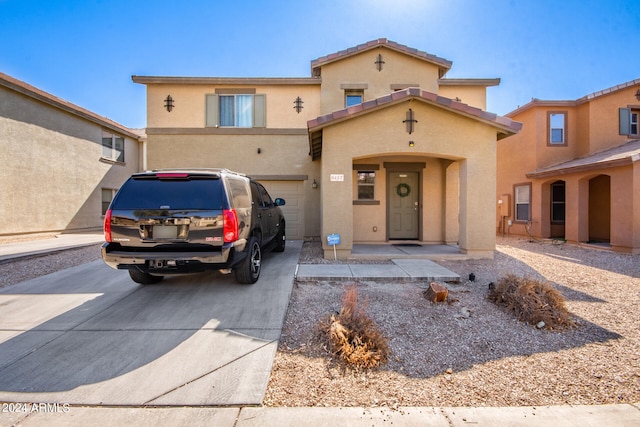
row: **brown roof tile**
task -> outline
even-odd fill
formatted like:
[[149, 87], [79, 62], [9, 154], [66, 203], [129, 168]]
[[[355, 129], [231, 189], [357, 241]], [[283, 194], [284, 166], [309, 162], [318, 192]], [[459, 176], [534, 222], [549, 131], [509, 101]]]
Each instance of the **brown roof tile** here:
[[556, 165], [539, 169], [534, 172], [528, 173], [526, 177], [533, 178], [541, 178], [579, 172], [595, 170], [632, 164], [633, 162], [640, 161], [640, 140], [633, 140], [619, 146], [581, 158], [569, 161]]
[[388, 40], [385, 38], [380, 38], [334, 53], [321, 57], [311, 61], [311, 66], [312, 70], [323, 65], [369, 50], [382, 46], [398, 51], [435, 64], [447, 70], [451, 69], [452, 62], [438, 56]]
[[310, 132], [316, 131], [326, 126], [330, 125], [376, 110], [388, 104], [397, 103], [401, 102], [410, 98], [417, 99], [466, 116], [472, 118], [486, 122], [502, 129], [508, 134], [513, 134], [519, 132], [522, 127], [521, 123], [513, 121], [512, 119], [487, 112], [475, 107], [443, 97], [433, 93], [422, 90], [418, 88], [408, 88], [376, 99], [367, 101], [361, 104], [320, 116], [306, 123]]

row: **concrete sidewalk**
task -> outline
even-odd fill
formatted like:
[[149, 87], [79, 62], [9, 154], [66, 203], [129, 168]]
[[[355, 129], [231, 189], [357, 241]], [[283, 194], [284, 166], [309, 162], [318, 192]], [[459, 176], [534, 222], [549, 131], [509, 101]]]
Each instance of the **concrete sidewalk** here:
[[[552, 425], [556, 427], [581, 426], [640, 426], [640, 403], [632, 404], [582, 406], [508, 407], [460, 407], [456, 408], [412, 407], [389, 408], [333, 407], [329, 408], [303, 407], [288, 408], [242, 407], [159, 406], [155, 407], [136, 406], [112, 407], [69, 406], [34, 402], [13, 402], [18, 404], [4, 403], [0, 411], [0, 426], [67, 426], [72, 425], [95, 426], [112, 426], [131, 425], [144, 426], [207, 425], [236, 427], [259, 426], [297, 426], [302, 425], [325, 426], [345, 425], [352, 426], [390, 425], [399, 426], [431, 425], [436, 426], [529, 426]], [[428, 260], [394, 259], [392, 264], [346, 264], [298, 265], [297, 280], [331, 279], [338, 280], [455, 280], [457, 275]], [[102, 234], [65, 234], [55, 238], [0, 245], [0, 262], [10, 262], [14, 259], [94, 244], [102, 241]]]
[[291, 427], [306, 426], [328, 427], [341, 426], [366, 427], [375, 426], [401, 426], [469, 427], [469, 425], [481, 427], [507, 426], [516, 427], [546, 426], [563, 427], [635, 427], [640, 425], [640, 409], [638, 405], [618, 404], [595, 406], [554, 406], [532, 407], [482, 407], [478, 408], [456, 407], [401, 407], [394, 409], [383, 407], [373, 408], [351, 407], [294, 407], [290, 408], [242, 407], [226, 407], [222, 408], [198, 407], [59, 407], [57, 412], [35, 411], [31, 413], [16, 411], [9, 413], [0, 413], [0, 425], [7, 426], [12, 425], [28, 427], [83, 426], [115, 426], [134, 425], [140, 427], [183, 426], [250, 427], [265, 426]]
[[10, 243], [0, 244], [0, 263], [14, 259], [40, 255], [70, 249], [99, 244], [104, 242], [104, 234], [96, 232], [92, 233], [58, 234], [46, 238]]
[[392, 264], [299, 264], [295, 279], [301, 281], [326, 280], [339, 280], [398, 281], [460, 281], [459, 275], [427, 259], [392, 259]]

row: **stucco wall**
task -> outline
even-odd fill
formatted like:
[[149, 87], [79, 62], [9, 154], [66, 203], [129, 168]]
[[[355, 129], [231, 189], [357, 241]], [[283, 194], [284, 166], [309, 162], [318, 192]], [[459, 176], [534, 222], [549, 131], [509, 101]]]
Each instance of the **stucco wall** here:
[[[434, 93], [438, 93], [438, 66], [385, 48], [380, 48], [367, 51], [351, 57], [347, 60], [327, 64], [322, 67], [322, 76], [321, 113], [325, 114], [345, 108], [344, 90], [340, 86], [344, 84], [366, 83], [368, 88], [364, 90], [364, 101], [369, 100], [386, 95], [392, 92], [391, 85], [396, 84], [402, 85], [407, 84], [420, 87], [424, 90]], [[383, 56], [385, 63], [381, 71], [377, 70], [375, 62], [379, 53]]]
[[[459, 163], [459, 239], [461, 248], [471, 255], [491, 256], [495, 247], [494, 222], [496, 131], [490, 126], [445, 110], [422, 103], [413, 101], [399, 104], [328, 127], [323, 130], [322, 178], [325, 184], [322, 190], [323, 236], [330, 233], [340, 233], [344, 244], [338, 249], [346, 253], [351, 250], [350, 242], [354, 237], [353, 179], [352, 166], [353, 160], [376, 156], [382, 157], [397, 156], [403, 160], [412, 162], [431, 158], [423, 176], [424, 199], [437, 204], [438, 208], [430, 212], [423, 211], [423, 220], [434, 228], [423, 226], [424, 238], [444, 241], [446, 228], [443, 223], [446, 196], [443, 187], [446, 175], [441, 159], [454, 160]], [[413, 109], [418, 122], [414, 133], [409, 136], [402, 121], [409, 106]], [[330, 182], [330, 174], [344, 174], [344, 182]], [[385, 219], [367, 217], [367, 222], [383, 223]], [[383, 210], [376, 207], [374, 215], [380, 215]], [[358, 205], [357, 212], [362, 211], [364, 207]], [[409, 146], [409, 140], [414, 141], [414, 147]], [[381, 207], [386, 202], [382, 198]], [[372, 225], [367, 223], [362, 229]]]
[[[320, 115], [319, 103], [320, 85], [278, 85], [274, 86], [249, 84], [241, 85], [153, 84], [147, 84], [147, 127], [152, 128], [205, 128], [206, 94], [215, 94], [216, 89], [254, 89], [256, 94], [265, 94], [267, 103], [266, 112], [266, 123], [268, 128], [297, 128], [306, 129], [307, 121]], [[174, 101], [174, 107], [170, 113], [165, 109], [165, 99], [169, 94]], [[301, 113], [297, 113], [294, 109], [294, 102], [298, 96], [303, 100]]]
[[98, 125], [4, 88], [0, 88], [0, 196], [0, 235], [78, 230], [102, 227], [103, 218], [101, 212], [101, 188], [117, 189], [130, 174], [138, 171], [139, 161], [138, 142], [125, 138], [125, 164], [114, 164], [101, 161], [102, 149], [102, 127]]
[[486, 88], [483, 86], [464, 86], [444, 85], [439, 87], [439, 95], [452, 99], [460, 98], [460, 102], [485, 110], [486, 110]]

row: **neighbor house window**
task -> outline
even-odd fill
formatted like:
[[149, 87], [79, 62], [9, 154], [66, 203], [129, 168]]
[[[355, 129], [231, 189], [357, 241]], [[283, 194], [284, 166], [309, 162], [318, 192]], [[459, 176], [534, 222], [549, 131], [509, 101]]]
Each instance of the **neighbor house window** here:
[[551, 222], [556, 223], [565, 223], [565, 181], [557, 181], [551, 185]]
[[515, 197], [515, 220], [524, 222], [529, 221], [531, 217], [530, 212], [530, 206], [531, 184], [526, 184], [524, 185], [518, 185], [514, 187]]
[[375, 171], [357, 171], [357, 180], [358, 200], [374, 200], [375, 192]]
[[114, 196], [117, 191], [118, 190], [114, 189], [103, 188], [102, 191], [102, 200], [101, 211], [102, 215], [105, 215], [111, 202], [112, 201]]
[[257, 94], [214, 94], [206, 96], [206, 127], [212, 127], [243, 128], [262, 127], [266, 127], [266, 100], [265, 95]]
[[345, 107], [349, 107], [355, 105], [360, 104], [363, 102], [364, 92], [363, 90], [346, 90], [345, 93]]
[[124, 149], [124, 138], [107, 132], [103, 132], [102, 141], [102, 157], [111, 160], [119, 162], [125, 162]]
[[566, 124], [567, 112], [550, 112], [548, 116], [549, 130], [549, 137], [548, 141], [549, 145], [566, 145]]
[[619, 133], [622, 135], [626, 135], [634, 137], [638, 137], [638, 135], [640, 130], [638, 126], [640, 111], [640, 109], [634, 108], [619, 108]]

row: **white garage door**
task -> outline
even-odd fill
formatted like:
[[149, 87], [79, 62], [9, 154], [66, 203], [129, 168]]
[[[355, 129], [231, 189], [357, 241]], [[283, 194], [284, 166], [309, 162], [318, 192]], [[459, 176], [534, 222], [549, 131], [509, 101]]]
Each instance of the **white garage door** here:
[[263, 184], [273, 199], [278, 197], [283, 198], [286, 202], [285, 206], [281, 207], [286, 223], [286, 231], [287, 239], [292, 240], [300, 240], [304, 238], [305, 225], [304, 222], [304, 181], [275, 181], [261, 180], [260, 183]]

